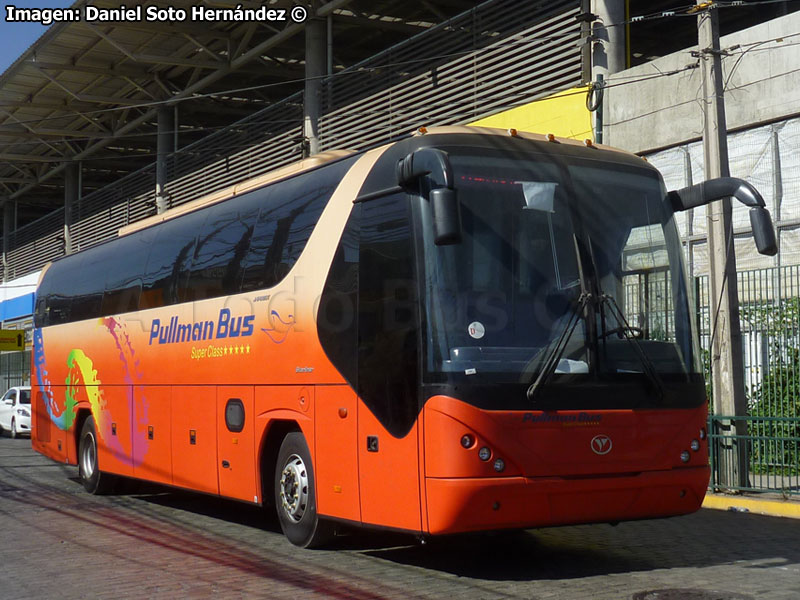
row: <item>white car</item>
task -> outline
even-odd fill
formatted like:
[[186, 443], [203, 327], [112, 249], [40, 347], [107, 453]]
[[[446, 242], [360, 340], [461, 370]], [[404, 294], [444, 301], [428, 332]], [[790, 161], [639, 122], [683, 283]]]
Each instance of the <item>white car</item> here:
[[20, 437], [21, 434], [30, 435], [31, 431], [31, 389], [27, 386], [11, 387], [0, 399], [0, 434], [4, 431], [9, 431], [12, 438]]

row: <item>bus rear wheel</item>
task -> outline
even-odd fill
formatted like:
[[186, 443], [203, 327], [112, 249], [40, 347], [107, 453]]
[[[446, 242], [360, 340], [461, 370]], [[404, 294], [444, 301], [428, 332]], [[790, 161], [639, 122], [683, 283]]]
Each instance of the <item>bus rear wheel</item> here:
[[87, 492], [97, 495], [106, 493], [110, 490], [112, 483], [112, 477], [100, 471], [98, 463], [97, 436], [94, 420], [91, 416], [86, 419], [83, 425], [80, 437], [78, 458], [79, 476], [83, 485]]
[[318, 518], [316, 507], [315, 488], [312, 464], [307, 444], [302, 433], [292, 432], [285, 437], [280, 448], [276, 465], [274, 483], [275, 504], [278, 517], [284, 535], [295, 545], [306, 548], [320, 547], [332, 538], [332, 526]]

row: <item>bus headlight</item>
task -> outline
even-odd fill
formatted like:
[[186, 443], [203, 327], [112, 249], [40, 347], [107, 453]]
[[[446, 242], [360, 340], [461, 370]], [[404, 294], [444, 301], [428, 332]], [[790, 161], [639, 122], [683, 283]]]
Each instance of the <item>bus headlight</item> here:
[[505, 463], [503, 459], [501, 458], [497, 458], [494, 462], [494, 470], [499, 473], [505, 470]]
[[690, 453], [685, 450], [681, 452], [680, 456], [680, 460], [684, 463], [688, 463], [690, 459]]
[[485, 446], [481, 447], [478, 454], [479, 458], [483, 461], [488, 461], [491, 457], [491, 449]]
[[700, 448], [700, 443], [697, 439], [693, 439], [690, 444], [690, 446], [691, 450], [697, 452]]
[[461, 439], [461, 444], [463, 448], [468, 449], [472, 447], [475, 443], [475, 437], [470, 434], [464, 434]]

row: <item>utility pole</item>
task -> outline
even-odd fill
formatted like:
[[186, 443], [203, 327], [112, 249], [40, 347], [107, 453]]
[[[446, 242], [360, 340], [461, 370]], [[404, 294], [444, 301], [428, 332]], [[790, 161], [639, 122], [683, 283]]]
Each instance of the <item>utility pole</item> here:
[[[707, 211], [710, 270], [710, 293], [712, 334], [711, 363], [714, 413], [721, 416], [744, 416], [747, 410], [744, 388], [742, 343], [739, 316], [738, 290], [733, 237], [731, 199], [727, 198], [708, 205]], [[702, 71], [704, 106], [704, 130], [703, 139], [706, 180], [730, 175], [729, 168], [721, 54], [719, 37], [718, 10], [714, 3], [698, 1], [699, 54]], [[747, 424], [743, 421], [736, 420], [728, 426], [716, 457], [719, 484], [730, 489], [746, 487], [749, 479], [746, 446]]]

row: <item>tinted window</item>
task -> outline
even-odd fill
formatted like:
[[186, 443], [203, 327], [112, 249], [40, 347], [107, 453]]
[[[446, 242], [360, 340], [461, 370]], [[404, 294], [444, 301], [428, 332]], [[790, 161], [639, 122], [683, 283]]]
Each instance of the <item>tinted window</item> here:
[[20, 390], [20, 394], [19, 401], [22, 404], [30, 404], [31, 402], [31, 394], [30, 390]]
[[348, 159], [176, 218], [58, 261], [48, 270], [37, 293], [35, 324], [39, 327], [219, 296], [270, 286], [284, 278], [301, 253], [325, 205], [341, 179], [358, 157]]
[[144, 230], [125, 236], [116, 241], [114, 246], [115, 266], [108, 271], [106, 281], [101, 310], [101, 316], [117, 314], [134, 311], [138, 309], [142, 278], [141, 276], [144, 271], [149, 253], [157, 230], [152, 227]]
[[357, 329], [358, 299], [358, 281], [360, 220], [362, 204], [354, 205], [338, 246], [321, 296], [317, 318], [319, 339], [329, 359], [351, 386], [355, 389], [357, 372]]
[[104, 284], [107, 273], [115, 268], [112, 251], [108, 244], [104, 244], [81, 253], [80, 265], [77, 270], [72, 271], [70, 293], [72, 297], [70, 321], [94, 318], [99, 314], [103, 295]]
[[274, 186], [266, 203], [262, 208], [252, 236], [251, 247], [243, 266], [242, 292], [270, 287], [281, 281], [292, 267], [304, 248], [324, 208], [340, 181], [356, 158], [351, 158], [283, 182]]
[[269, 194], [269, 188], [263, 188], [213, 206], [206, 210], [208, 215], [202, 232], [198, 238], [197, 244], [185, 295], [182, 300], [199, 300], [229, 294], [238, 293], [242, 276], [243, 262], [248, 252], [254, 227], [260, 208]]
[[392, 435], [402, 437], [409, 431], [416, 417], [418, 406], [418, 321], [408, 202], [405, 196], [397, 195], [362, 204], [361, 237], [359, 258], [358, 327], [358, 392], [364, 402]]
[[179, 301], [179, 290], [185, 287], [188, 275], [188, 269], [194, 253], [198, 232], [202, 229], [207, 211], [198, 211], [165, 222], [157, 227], [157, 234], [148, 258], [144, 276], [142, 280], [142, 289], [138, 308], [143, 309], [175, 304]]
[[83, 254], [77, 254], [64, 257], [51, 265], [47, 270], [41, 286], [37, 290], [36, 315], [37, 326], [53, 325], [70, 321], [72, 300], [72, 285], [74, 274], [79, 271], [81, 262], [83, 258]]

